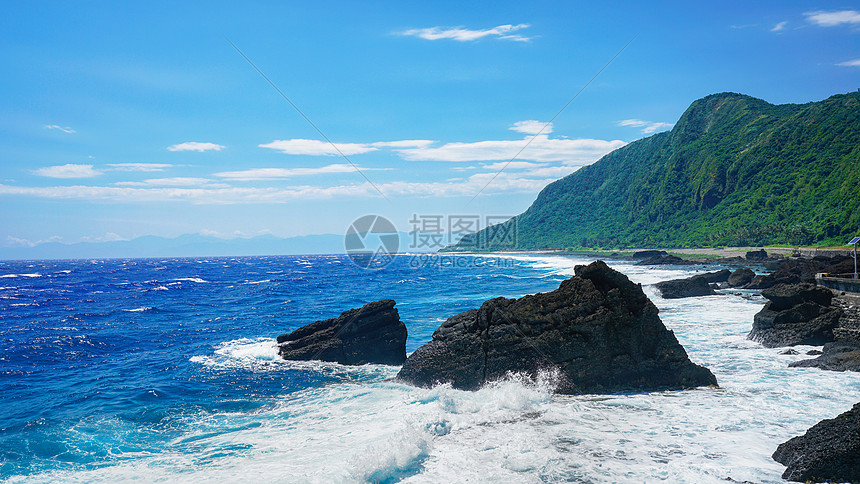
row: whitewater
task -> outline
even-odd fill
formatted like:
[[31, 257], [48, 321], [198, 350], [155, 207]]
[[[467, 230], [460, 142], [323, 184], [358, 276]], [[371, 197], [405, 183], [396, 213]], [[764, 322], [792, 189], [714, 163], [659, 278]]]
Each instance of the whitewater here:
[[643, 267], [628, 261], [606, 261], [642, 287], [694, 362], [710, 368], [720, 388], [607, 395], [554, 395], [554, 376], [550, 371], [533, 381], [516, 374], [471, 393], [444, 386], [423, 390], [392, 380], [399, 368], [379, 365], [352, 367], [320, 362], [285, 362], [277, 357], [276, 335], [373, 300], [393, 298], [409, 332], [407, 352], [421, 346], [444, 319], [496, 296], [514, 297], [553, 289], [589, 258], [564, 256], [511, 254], [460, 257], [463, 264], [417, 265], [405, 254], [387, 269], [366, 272], [351, 265], [345, 256], [327, 256], [90, 261], [0, 262], [0, 341], [0, 389], [8, 402], [0, 410], [0, 478], [12, 482], [200, 482], [204, 481], [347, 482], [780, 482], [784, 467], [770, 458], [777, 445], [860, 401], [860, 374], [787, 367], [814, 347], [795, 347], [800, 355], [785, 355], [746, 339], [754, 316], [765, 302], [756, 291], [726, 290], [715, 296], [664, 301], [650, 284], [716, 268], [699, 266]]

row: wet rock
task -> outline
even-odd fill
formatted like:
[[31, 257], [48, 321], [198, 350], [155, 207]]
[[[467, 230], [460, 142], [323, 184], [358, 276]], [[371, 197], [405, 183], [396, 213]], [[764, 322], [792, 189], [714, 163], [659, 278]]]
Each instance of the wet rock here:
[[360, 308], [352, 309], [342, 313], [339, 317], [315, 322], [299, 328], [291, 333], [279, 336], [277, 340], [281, 357], [288, 360], [318, 360], [335, 362], [347, 365], [356, 365], [368, 363], [399, 365], [406, 360], [405, 347], [407, 332], [405, 324], [401, 321], [393, 300], [388, 299], [369, 303]]
[[717, 294], [710, 285], [712, 283], [718, 284], [727, 280], [730, 274], [729, 269], [715, 272], [698, 275], [688, 278], [660, 282], [654, 285], [660, 292], [663, 298], [669, 299], [714, 295]]
[[762, 295], [770, 301], [755, 316], [752, 330], [747, 337], [768, 347], [791, 346], [802, 344], [807, 345], [821, 345], [834, 340], [833, 330], [838, 324], [843, 310], [830, 305], [833, 295], [830, 290], [810, 284], [797, 284], [793, 285], [778, 285], [762, 291]]
[[852, 341], [835, 341], [824, 345], [823, 350], [817, 358], [798, 361], [788, 365], [791, 367], [812, 367], [824, 370], [837, 371], [860, 371], [860, 345]]
[[600, 260], [586, 266], [578, 266], [574, 277], [564, 281], [556, 290], [515, 299], [497, 298], [486, 301], [479, 307], [451, 317], [434, 332], [432, 340], [411, 354], [397, 376], [398, 380], [425, 387], [448, 382], [455, 388], [473, 390], [490, 381], [500, 379], [510, 372], [521, 372], [534, 376], [543, 370], [556, 370], [561, 378], [556, 391], [569, 394], [653, 390], [715, 385], [717, 381], [708, 369], [692, 363], [672, 332], [666, 329], [658, 317], [658, 310], [638, 286]]
[[799, 352], [793, 349], [789, 349], [782, 351], [778, 354], [783, 355], [797, 355], [800, 353]]
[[807, 352], [806, 351], [806, 355], [820, 355], [824, 353], [820, 350], [814, 349]]
[[731, 273], [727, 279], [728, 284], [730, 287], [737, 288], [743, 287], [751, 283], [756, 276], [755, 272], [748, 268], [744, 267], [738, 269]]
[[860, 402], [850, 410], [832, 419], [823, 420], [809, 429], [804, 435], [793, 438], [779, 445], [772, 458], [788, 467], [781, 477], [787, 480], [802, 482], [860, 482]]
[[635, 259], [646, 259], [654, 257], [665, 256], [669, 254], [665, 251], [659, 250], [644, 250], [642, 251], [638, 251], [633, 253], [632, 258]]

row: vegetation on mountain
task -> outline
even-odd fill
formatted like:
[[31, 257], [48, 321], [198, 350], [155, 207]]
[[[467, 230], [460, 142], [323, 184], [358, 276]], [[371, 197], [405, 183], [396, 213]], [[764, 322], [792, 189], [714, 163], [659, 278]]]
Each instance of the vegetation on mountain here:
[[[860, 91], [805, 104], [773, 105], [759, 99], [735, 93], [714, 94], [694, 102], [671, 130], [638, 140], [608, 154], [595, 163], [547, 186], [527, 211], [502, 225], [476, 234], [478, 244], [487, 250], [512, 248], [496, 239], [503, 233], [510, 240], [510, 230], [516, 223], [517, 249], [792, 245], [841, 245], [860, 231]], [[476, 239], [467, 237], [451, 250], [474, 249]]]

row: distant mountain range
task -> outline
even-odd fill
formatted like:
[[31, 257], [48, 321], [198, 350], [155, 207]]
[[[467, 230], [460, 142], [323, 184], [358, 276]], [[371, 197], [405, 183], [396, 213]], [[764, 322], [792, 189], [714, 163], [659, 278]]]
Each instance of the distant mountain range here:
[[[672, 129], [629, 144], [604, 156], [601, 160], [547, 186], [528, 210], [500, 227], [478, 234], [478, 242], [489, 239], [486, 249], [510, 248], [493, 240], [493, 233], [510, 234], [511, 224], [516, 224], [518, 248], [599, 248], [791, 245], [841, 245], [860, 232], [860, 91], [805, 104], [773, 105], [759, 99], [736, 93], [715, 94], [693, 102]], [[451, 250], [471, 250], [474, 240], [466, 239]]]
[[[250, 238], [225, 239], [195, 234], [190, 234], [172, 238], [145, 236], [125, 241], [95, 242], [85, 242], [70, 244], [54, 242], [40, 244], [30, 247], [0, 248], [0, 259], [67, 259], [90, 258], [135, 258], [158, 257], [196, 257], [303, 254], [345, 254], [344, 236], [336, 234], [312, 235], [283, 238], [267, 235]], [[400, 232], [401, 248], [407, 247], [409, 238], [408, 234]]]

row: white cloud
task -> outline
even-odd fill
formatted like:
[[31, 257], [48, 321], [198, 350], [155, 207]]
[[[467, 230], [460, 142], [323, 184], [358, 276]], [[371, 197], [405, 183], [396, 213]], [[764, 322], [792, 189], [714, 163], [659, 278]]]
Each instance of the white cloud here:
[[785, 29], [788, 23], [787, 21], [784, 21], [777, 23], [774, 27], [769, 30], [772, 32], [777, 32], [781, 31]]
[[675, 125], [672, 123], [658, 122], [646, 121], [638, 119], [628, 119], [617, 122], [618, 126], [642, 128], [641, 132], [644, 134], [649, 134], [666, 128], [670, 128]]
[[34, 170], [32, 173], [36, 175], [54, 178], [87, 178], [97, 176], [102, 174], [103, 172], [93, 169], [93, 165], [85, 164], [67, 164], [63, 165], [45, 167]]
[[[322, 167], [312, 168], [303, 167], [295, 168], [259, 168], [237, 171], [221, 172], [213, 174], [215, 176], [227, 179], [243, 181], [275, 179], [281, 179], [299, 176], [307, 176], [323, 174], [342, 173], [351, 173], [356, 171], [356, 168], [348, 164], [331, 164]], [[374, 168], [361, 168], [362, 171], [377, 171], [386, 169]]]
[[513, 123], [515, 124], [508, 129], [521, 133], [534, 135], [541, 134], [548, 134], [552, 133], [553, 129], [552, 123], [546, 123], [534, 120], [526, 120]]
[[510, 170], [525, 169], [538, 168], [546, 166], [545, 164], [541, 164], [537, 163], [520, 161], [512, 161], [510, 162], [498, 162], [490, 164], [483, 164], [482, 167], [483, 169], [492, 170], [497, 170], [506, 169]]
[[287, 140], [276, 140], [269, 143], [259, 145], [259, 147], [277, 150], [285, 154], [296, 155], [323, 156], [338, 156], [342, 154], [348, 156], [375, 151], [383, 147], [401, 148], [426, 146], [434, 142], [430, 140], [407, 140], [367, 143], [335, 143], [333, 144], [322, 140], [304, 139], [291, 139]]
[[[167, 178], [159, 178], [149, 179], [142, 181], [130, 181], [113, 183], [117, 186], [196, 186], [212, 184], [213, 180], [204, 178], [190, 177], [171, 177]], [[223, 187], [228, 185], [219, 185]]]
[[144, 172], [158, 172], [173, 166], [172, 164], [154, 163], [118, 163], [116, 164], [108, 164], [108, 166], [112, 167], [112, 170], [119, 171]]
[[[459, 142], [448, 143], [438, 147], [427, 147], [398, 150], [402, 158], [411, 161], [450, 161], [455, 162], [511, 160], [520, 152], [531, 137], [520, 140], [482, 141], [469, 143]], [[620, 140], [609, 141], [592, 139], [551, 139], [546, 135], [539, 135], [517, 156], [518, 160], [545, 162], [560, 161], [570, 164], [584, 165], [595, 161], [605, 154], [627, 144]]]
[[841, 11], [815, 11], [805, 13], [807, 20], [819, 26], [828, 27], [838, 26], [842, 24], [860, 24], [860, 12], [852, 10], [843, 10]]
[[215, 143], [203, 142], [185, 142], [169, 146], [166, 150], [173, 151], [195, 151], [199, 152], [210, 151], [219, 151], [226, 147]]
[[47, 129], [53, 129], [61, 131], [65, 133], [70, 134], [77, 133], [75, 132], [77, 131], [70, 127], [64, 127], [57, 125], [45, 125], [44, 128]]
[[530, 41], [532, 38], [513, 33], [519, 30], [528, 28], [530, 24], [523, 24], [513, 25], [507, 24], [488, 29], [478, 30], [472, 30], [461, 27], [452, 28], [434, 27], [418, 29], [412, 29], [400, 32], [400, 35], [407, 36], [414, 36], [429, 40], [449, 39], [463, 42], [479, 40], [485, 37], [493, 37], [500, 39], [524, 42]]
[[336, 143], [334, 147], [332, 144], [321, 140], [301, 139], [291, 139], [287, 140], [276, 140], [266, 144], [260, 144], [259, 147], [273, 149], [286, 154], [297, 155], [324, 156], [337, 156], [341, 154], [348, 156], [358, 154], [374, 151], [378, 149], [370, 144], [358, 143]]
[[860, 67], [860, 59], [854, 59], [856, 60], [852, 60], [843, 62], [836, 64], [838, 66], [859, 67]]

